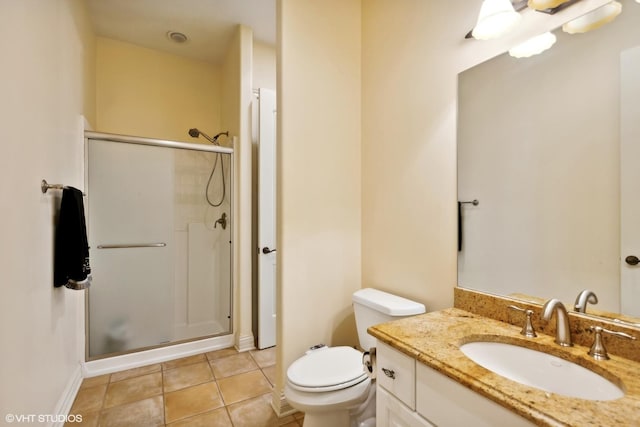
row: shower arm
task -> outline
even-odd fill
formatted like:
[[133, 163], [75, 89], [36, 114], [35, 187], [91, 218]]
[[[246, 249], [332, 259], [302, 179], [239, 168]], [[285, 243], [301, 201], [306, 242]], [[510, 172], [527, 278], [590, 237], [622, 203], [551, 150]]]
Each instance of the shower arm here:
[[205, 133], [196, 128], [191, 128], [188, 132], [191, 137], [197, 138], [201, 135], [210, 142], [215, 145], [220, 145], [217, 141], [220, 136], [224, 135], [228, 137], [229, 136], [229, 132], [227, 131], [216, 134], [213, 138], [209, 136]]

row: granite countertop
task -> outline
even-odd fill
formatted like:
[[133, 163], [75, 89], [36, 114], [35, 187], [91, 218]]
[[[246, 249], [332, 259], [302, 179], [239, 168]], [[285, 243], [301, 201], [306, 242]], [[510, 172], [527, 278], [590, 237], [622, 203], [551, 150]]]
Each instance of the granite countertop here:
[[[554, 343], [554, 337], [538, 333], [538, 338], [527, 338], [519, 334], [521, 328], [455, 308], [451, 308], [373, 326], [367, 330], [372, 336], [471, 389], [541, 426], [640, 426], [640, 363], [610, 354], [611, 360], [596, 361], [587, 354], [588, 348], [582, 346], [562, 347]], [[482, 340], [511, 343], [538, 350], [566, 359], [598, 373], [624, 389], [625, 397], [609, 401], [592, 401], [563, 396], [520, 384], [492, 372], [478, 365], [462, 353], [459, 348], [463, 343]]]

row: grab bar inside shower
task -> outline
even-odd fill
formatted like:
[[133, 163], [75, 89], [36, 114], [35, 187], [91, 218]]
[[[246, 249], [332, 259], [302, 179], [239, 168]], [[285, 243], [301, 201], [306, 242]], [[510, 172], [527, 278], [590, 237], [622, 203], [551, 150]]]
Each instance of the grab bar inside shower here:
[[150, 243], [128, 244], [122, 244], [100, 245], [97, 246], [98, 249], [109, 249], [132, 248], [136, 248], [159, 247], [165, 247], [167, 243], [161, 242], [159, 243]]

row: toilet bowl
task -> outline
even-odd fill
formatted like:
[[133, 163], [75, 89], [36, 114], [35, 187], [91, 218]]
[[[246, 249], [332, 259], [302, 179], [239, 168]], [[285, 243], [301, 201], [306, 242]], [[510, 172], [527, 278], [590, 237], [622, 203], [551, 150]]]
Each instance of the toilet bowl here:
[[[305, 413], [304, 427], [375, 427], [375, 382], [369, 375], [368, 371], [363, 364], [363, 352], [350, 347], [339, 346], [337, 347], [323, 347], [311, 349], [289, 366], [284, 391], [285, 397], [291, 406]], [[424, 313], [426, 308], [422, 304], [374, 289], [366, 288], [358, 291], [352, 295], [360, 345], [367, 350], [375, 345], [375, 340], [365, 332], [368, 327], [378, 323]]]
[[[362, 362], [362, 352], [350, 347], [324, 347], [309, 351], [305, 355], [294, 362], [287, 371], [287, 381], [285, 385], [285, 396], [290, 404], [295, 408], [305, 413], [304, 427], [333, 426], [358, 426], [365, 420], [358, 416], [369, 412], [373, 414], [375, 410], [375, 387], [372, 387], [372, 381], [364, 369]], [[370, 406], [372, 411], [366, 411]]]

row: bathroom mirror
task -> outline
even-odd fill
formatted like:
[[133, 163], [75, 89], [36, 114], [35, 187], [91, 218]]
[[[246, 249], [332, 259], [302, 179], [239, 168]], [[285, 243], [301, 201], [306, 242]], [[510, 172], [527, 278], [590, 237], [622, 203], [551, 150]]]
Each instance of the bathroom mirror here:
[[625, 93], [625, 82], [621, 80], [621, 60], [629, 56], [640, 43], [640, 4], [630, 0], [623, 1], [623, 12], [611, 23], [588, 33], [572, 35], [556, 30], [557, 42], [550, 50], [531, 58], [515, 59], [506, 53], [460, 73], [458, 81], [458, 200], [465, 203], [478, 199], [479, 204], [466, 203], [460, 204], [461, 244], [458, 259], [458, 285], [495, 294], [522, 297], [531, 296], [540, 299], [559, 298], [571, 309], [579, 292], [588, 288], [597, 294], [600, 303], [588, 306], [587, 313], [612, 316], [640, 322], [640, 298], [632, 298], [620, 280], [628, 266], [623, 259], [632, 253], [621, 253], [621, 169], [621, 111], [630, 106], [621, 105], [621, 93]]

